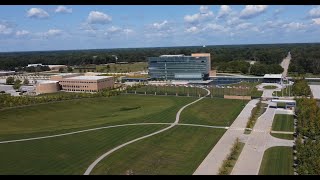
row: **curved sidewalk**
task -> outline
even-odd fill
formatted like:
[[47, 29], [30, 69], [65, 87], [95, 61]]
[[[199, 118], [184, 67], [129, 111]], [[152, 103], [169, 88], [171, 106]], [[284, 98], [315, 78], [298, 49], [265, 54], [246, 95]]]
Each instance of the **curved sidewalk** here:
[[177, 112], [175, 122], [174, 122], [168, 127], [153, 133], [139, 138], [135, 139], [123, 144], [116, 147], [110, 150], [102, 155], [91, 164], [87, 169], [84, 174], [85, 175], [89, 175], [97, 164], [103, 159], [108, 156], [108, 155], [121, 148], [125, 146], [135, 142], [152, 136], [168, 130], [177, 125], [178, 125], [180, 119], [180, 115], [183, 110], [187, 107], [201, 100], [207, 96], [210, 95], [210, 91], [207, 89], [203, 88], [201, 89], [205, 89], [208, 92], [206, 96], [200, 98], [184, 106]]

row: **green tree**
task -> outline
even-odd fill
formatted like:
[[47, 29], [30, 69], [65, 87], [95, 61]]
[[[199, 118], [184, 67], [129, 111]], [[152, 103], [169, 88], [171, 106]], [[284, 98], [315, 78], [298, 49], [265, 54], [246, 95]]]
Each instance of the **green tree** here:
[[63, 68], [59, 68], [59, 72], [61, 73], [65, 70]]
[[29, 84], [29, 80], [28, 79], [24, 79], [23, 83], [24, 85], [28, 85]]
[[14, 77], [8, 77], [6, 80], [6, 84], [14, 84]]
[[17, 79], [14, 83], [13, 88], [17, 90], [18, 89], [21, 87], [21, 80]]
[[72, 67], [68, 66], [67, 70], [70, 74], [71, 71], [72, 73], [73, 71]]

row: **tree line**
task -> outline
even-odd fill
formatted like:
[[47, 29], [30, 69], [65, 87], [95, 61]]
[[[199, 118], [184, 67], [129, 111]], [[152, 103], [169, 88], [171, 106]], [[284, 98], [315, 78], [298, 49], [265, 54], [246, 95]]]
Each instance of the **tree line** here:
[[298, 136], [296, 141], [297, 159], [296, 163], [297, 165], [297, 170], [298, 174], [305, 175], [320, 175], [320, 141], [319, 143], [320, 137], [320, 109], [317, 105], [317, 101], [312, 98], [311, 99], [305, 98], [302, 99], [297, 99], [297, 121], [298, 119], [297, 128], [297, 132]]
[[182, 54], [189, 55], [193, 53], [211, 53], [212, 66], [214, 67], [221, 62], [238, 61], [258, 61], [267, 64], [279, 64], [284, 57], [286, 56], [289, 49], [288, 45], [284, 44], [276, 44], [272, 45], [239, 45], [209, 46], [203, 47], [201, 46], [180, 47], [170, 47], [148, 48], [137, 48], [115, 49], [72, 50], [64, 51], [53, 51], [31, 52], [20, 52], [0, 53], [0, 69], [5, 70], [13, 70], [17, 67], [23, 67], [32, 64], [41, 63], [48, 66], [49, 64], [56, 65], [58, 64], [71, 65], [105, 64], [108, 63], [116, 62], [114, 55], [118, 56], [118, 62], [124, 61], [129, 62], [140, 62], [147, 61], [147, 57], [158, 56], [166, 54]]

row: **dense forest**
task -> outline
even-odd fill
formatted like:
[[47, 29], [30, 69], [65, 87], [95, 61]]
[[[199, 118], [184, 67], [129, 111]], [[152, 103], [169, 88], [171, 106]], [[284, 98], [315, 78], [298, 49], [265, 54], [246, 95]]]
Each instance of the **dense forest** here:
[[[277, 66], [287, 54], [290, 50], [293, 58], [290, 67], [290, 71], [301, 73], [307, 72], [316, 73], [320, 73], [320, 50], [320, 44], [268, 44], [264, 45], [230, 45], [208, 46], [204, 47], [200, 46], [178, 47], [141, 48], [112, 49], [80, 50], [52, 51], [30, 52], [20, 52], [0, 53], [0, 70], [15, 70], [15, 67], [25, 66], [29, 64], [40, 63], [47, 65], [52, 64], [78, 65], [97, 64], [104, 64], [114, 62], [116, 61], [114, 55], [118, 57], [118, 61], [135, 62], [147, 61], [147, 57], [158, 56], [165, 54], [182, 54], [189, 55], [192, 53], [211, 53], [212, 67], [221, 71], [240, 72], [246, 74], [256, 74], [261, 71], [268, 73], [276, 73], [281, 70], [281, 66]], [[250, 65], [248, 61], [257, 61], [260, 63], [249, 69]]]

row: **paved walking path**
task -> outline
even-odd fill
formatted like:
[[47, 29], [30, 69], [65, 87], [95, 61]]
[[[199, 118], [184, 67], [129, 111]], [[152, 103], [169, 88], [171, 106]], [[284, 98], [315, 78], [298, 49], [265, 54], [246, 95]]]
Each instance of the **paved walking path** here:
[[87, 169], [84, 174], [85, 175], [89, 175], [94, 168], [99, 162], [110, 154], [119, 149], [125, 146], [135, 142], [152, 136], [168, 130], [177, 125], [178, 125], [180, 119], [180, 115], [183, 110], [187, 107], [201, 100], [207, 96], [210, 95], [210, 91], [207, 89], [203, 88], [201, 89], [205, 89], [208, 92], [207, 95], [192, 102], [184, 106], [178, 111], [176, 115], [176, 119], [174, 123], [173, 123], [168, 127], [153, 133], [136, 139], [130, 141], [126, 143], [120, 145], [110, 150], [102, 155], [91, 164]]
[[320, 85], [309, 85], [313, 95], [314, 99], [320, 99]]
[[293, 134], [294, 132], [278, 131], [271, 131], [271, 133], [284, 134]]
[[207, 156], [196, 170], [193, 175], [213, 175], [217, 174], [222, 163], [229, 153], [229, 151], [234, 143], [234, 142], [238, 136], [239, 138], [243, 133], [251, 113], [251, 111], [256, 105], [258, 101], [259, 100], [251, 100], [245, 107], [235, 120], [228, 130], [226, 131], [222, 137]]
[[293, 140], [286, 140], [275, 138], [270, 135], [271, 128], [276, 109], [272, 108], [268, 108], [265, 113], [260, 116], [257, 121], [249, 137], [245, 143], [245, 145], [231, 173], [233, 175], [258, 175], [260, 167], [265, 150], [271, 147], [278, 146], [293, 146]]

